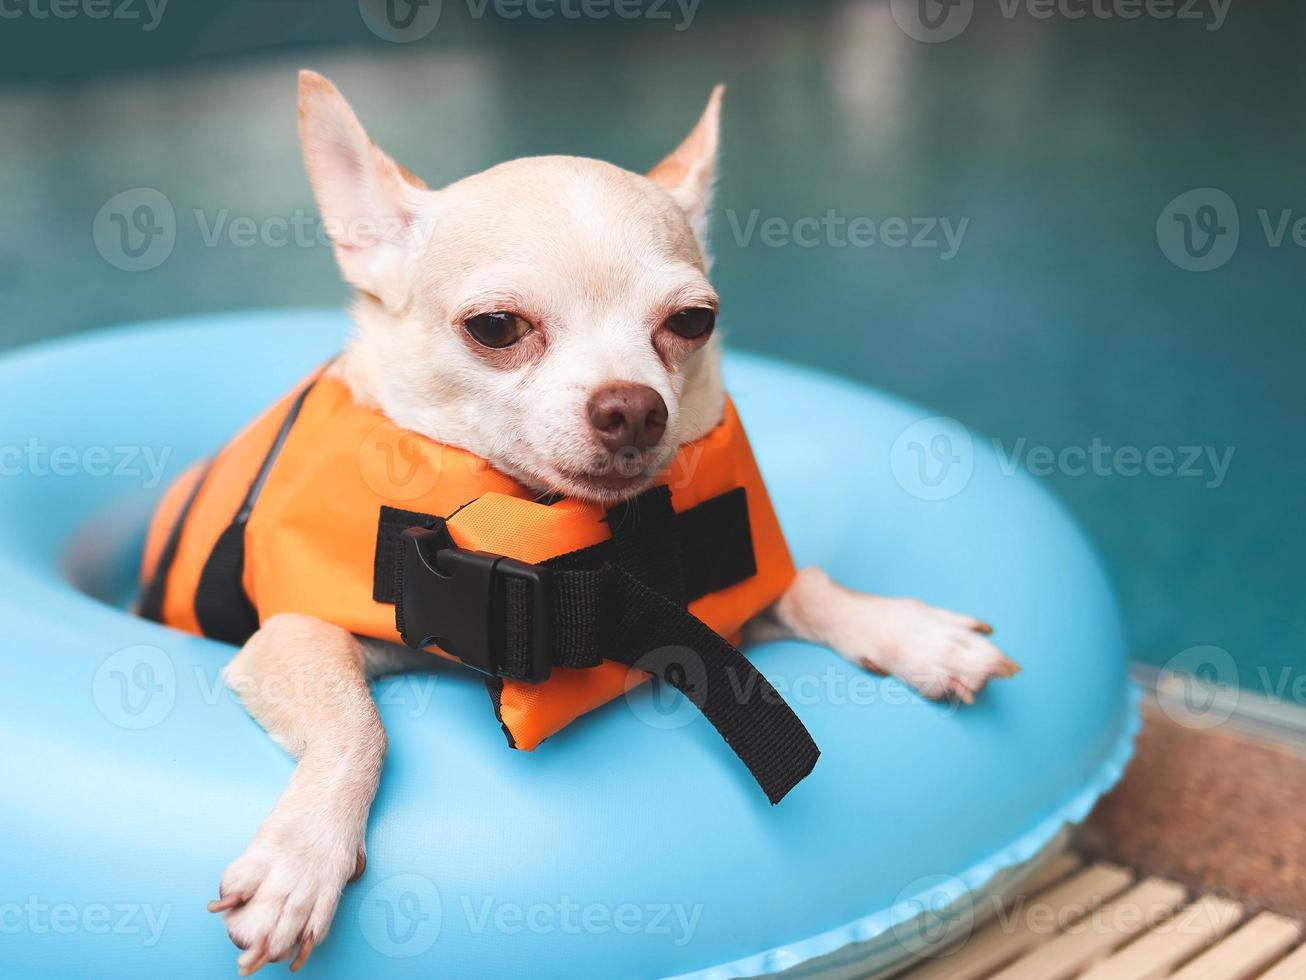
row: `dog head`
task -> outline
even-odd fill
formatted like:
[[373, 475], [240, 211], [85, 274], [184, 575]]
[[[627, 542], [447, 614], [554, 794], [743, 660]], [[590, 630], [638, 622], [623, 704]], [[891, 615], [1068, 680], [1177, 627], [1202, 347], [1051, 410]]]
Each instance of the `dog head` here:
[[704, 234], [717, 150], [721, 87], [714, 90], [699, 123], [672, 154], [645, 177], [596, 160], [560, 156], [516, 159], [434, 191], [373, 145], [340, 92], [322, 76], [304, 71], [300, 78], [300, 130], [308, 173], [343, 276], [357, 291], [355, 333], [341, 366], [354, 393], [403, 427], [472, 452], [532, 488], [607, 503], [631, 496], [650, 484], [683, 443], [700, 437], [719, 423], [725, 406], [714, 327], [719, 300], [710, 283]]

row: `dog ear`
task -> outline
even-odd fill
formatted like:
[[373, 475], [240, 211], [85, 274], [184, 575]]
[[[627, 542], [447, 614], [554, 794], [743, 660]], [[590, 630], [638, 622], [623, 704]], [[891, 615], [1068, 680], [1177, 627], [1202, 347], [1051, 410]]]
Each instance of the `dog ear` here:
[[707, 243], [707, 221], [713, 183], [715, 178], [718, 152], [720, 110], [725, 85], [718, 84], [712, 91], [705, 109], [697, 124], [676, 150], [648, 173], [650, 179], [670, 193], [685, 213], [705, 254]]
[[426, 185], [376, 147], [370, 140], [347, 101], [328, 79], [307, 69], [299, 74], [299, 126], [304, 159], [312, 187], [345, 280], [361, 291], [373, 295], [393, 311], [403, 307], [408, 295], [407, 258], [417, 239], [417, 217]]

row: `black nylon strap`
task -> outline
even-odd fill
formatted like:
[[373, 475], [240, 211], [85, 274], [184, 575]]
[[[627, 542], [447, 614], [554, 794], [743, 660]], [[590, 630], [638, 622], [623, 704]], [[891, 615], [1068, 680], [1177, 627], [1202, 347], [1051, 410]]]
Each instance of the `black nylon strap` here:
[[238, 645], [242, 644], [260, 628], [257, 611], [244, 590], [243, 579], [245, 559], [245, 530], [261, 492], [309, 394], [320, 376], [320, 371], [301, 390], [292, 403], [233, 520], [218, 538], [202, 570], [194, 599], [194, 609], [197, 621], [205, 636]]
[[690, 699], [746, 766], [773, 805], [811, 772], [821, 753], [805, 726], [776, 690], [743, 654], [701, 621], [618, 566], [609, 566], [607, 586], [617, 611], [604, 635], [604, 656], [652, 673]]
[[178, 554], [180, 542], [189, 514], [206, 481], [209, 470], [207, 464], [198, 477], [174, 522], [157, 562], [151, 579], [142, 596], [138, 613], [144, 618], [161, 623], [163, 619], [163, 609], [166, 598], [167, 581]]
[[205, 636], [240, 646], [258, 629], [259, 623], [257, 612], [244, 590], [243, 581], [246, 521], [242, 520], [228, 525], [218, 538], [202, 570], [196, 592], [194, 607], [197, 620]]
[[373, 573], [373, 600], [382, 603], [394, 604], [398, 596], [403, 552], [401, 537], [403, 531], [415, 527], [434, 527], [435, 520], [431, 515], [382, 505], [380, 509]]
[[[736, 648], [695, 616], [621, 566], [608, 562], [595, 571], [555, 571], [553, 578], [553, 666], [589, 668], [609, 659], [650, 673], [689, 697], [740, 758], [774, 805], [811, 771], [821, 753], [801, 721], [754, 665]], [[503, 655], [499, 675], [507, 680], [529, 677], [529, 628], [521, 619], [530, 606], [527, 583], [513, 580], [504, 584], [504, 615], [494, 619], [505, 624]]]
[[703, 502], [679, 515], [679, 537], [688, 601], [693, 600], [752, 577], [757, 572], [745, 490], [741, 487]]
[[[757, 572], [745, 490], [738, 487], [687, 510], [657, 519], [666, 537], [660, 541], [655, 535], [641, 534], [648, 547], [667, 551], [669, 557], [677, 552], [686, 603], [751, 578]], [[621, 555], [613, 539], [550, 559], [543, 564], [556, 571], [596, 570], [605, 563], [632, 557], [629, 545]], [[636, 532], [654, 507], [661, 507], [665, 488], [653, 488], [638, 510], [627, 509], [620, 519], [608, 518], [616, 538]], [[378, 532], [393, 536], [389, 542], [378, 539], [378, 552], [396, 550], [401, 521], [387, 521], [383, 515]], [[400, 510], [396, 513], [416, 518], [409, 526], [432, 526], [433, 516]], [[386, 591], [393, 593], [393, 572], [378, 561], [376, 576], [386, 578]], [[374, 595], [383, 588], [374, 581]]]
[[[652, 589], [679, 605], [684, 605], [688, 601], [678, 517], [672, 506], [670, 490], [661, 485], [610, 509], [607, 515], [615, 564], [625, 569]], [[746, 550], [752, 554], [751, 535]]]

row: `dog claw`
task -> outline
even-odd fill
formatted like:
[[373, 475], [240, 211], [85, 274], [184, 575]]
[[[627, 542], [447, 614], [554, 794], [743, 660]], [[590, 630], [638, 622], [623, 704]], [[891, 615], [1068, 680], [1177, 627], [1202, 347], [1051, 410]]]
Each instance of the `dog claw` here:
[[860, 659], [860, 666], [865, 670], [875, 675], [885, 677], [889, 675], [887, 671], [880, 667], [872, 660], [868, 657], [864, 657]]
[[315, 944], [312, 936], [308, 936], [302, 943], [297, 954], [294, 959], [289, 968], [291, 972], [297, 972], [304, 964], [308, 959], [312, 952]]
[[218, 913], [228, 911], [242, 904], [243, 898], [235, 893], [210, 902], [206, 909], [211, 913]]
[[240, 976], [248, 977], [266, 965], [269, 960], [269, 953], [266, 939], [259, 942], [255, 947], [242, 955], [238, 961], [238, 971]]
[[367, 861], [365, 852], [360, 848], [357, 858], [356, 868], [351, 878], [349, 878], [347, 883], [353, 883], [360, 879], [364, 873]]

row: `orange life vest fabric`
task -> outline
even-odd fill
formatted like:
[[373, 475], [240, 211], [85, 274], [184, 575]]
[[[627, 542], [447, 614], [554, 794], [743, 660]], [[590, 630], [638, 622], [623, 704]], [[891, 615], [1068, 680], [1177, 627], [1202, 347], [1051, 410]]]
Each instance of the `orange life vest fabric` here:
[[[244, 532], [243, 587], [261, 623], [281, 612], [315, 616], [361, 635], [399, 643], [394, 606], [372, 598], [379, 511], [382, 506], [444, 517], [456, 546], [536, 563], [601, 542], [611, 537], [602, 506], [570, 498], [547, 504], [535, 501], [538, 495], [472, 454], [401, 429], [376, 410], [356, 403], [346, 384], [327, 370], [308, 388], [291, 392], [242, 432], [209, 463], [193, 466], [167, 491], [154, 517], [147, 538], [142, 575], [149, 584], [172, 537], [159, 620], [181, 629], [201, 634], [195, 600], [206, 561], [246, 500], [275, 443], [281, 441], [260, 486]], [[679, 513], [729, 491], [744, 488], [757, 574], [692, 601], [688, 610], [734, 644], [744, 623], [776, 601], [796, 574], [781, 529], [734, 406], [727, 401], [723, 421], [703, 438], [683, 446], [657, 481], [669, 489], [673, 508]], [[500, 720], [514, 747], [529, 750], [580, 716], [623, 694], [630, 687], [631, 668], [606, 660], [592, 669], [556, 667], [542, 684], [504, 680], [496, 698]], [[293, 424], [284, 432], [287, 415], [297, 408]]]

